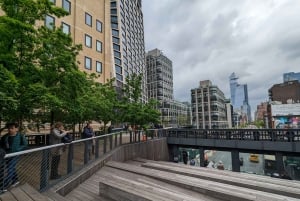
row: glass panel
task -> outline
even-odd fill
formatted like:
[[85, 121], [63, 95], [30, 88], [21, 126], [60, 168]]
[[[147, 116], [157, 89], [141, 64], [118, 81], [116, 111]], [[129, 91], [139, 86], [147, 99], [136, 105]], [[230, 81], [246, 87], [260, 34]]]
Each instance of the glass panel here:
[[96, 71], [100, 73], [102, 73], [102, 63], [97, 61], [96, 64]]
[[92, 68], [92, 59], [88, 57], [85, 57], [85, 68], [91, 70]]
[[102, 21], [101, 23], [98, 19], [96, 22], [96, 27], [97, 31], [102, 32]]
[[87, 13], [85, 13], [85, 24], [90, 25], [88, 26], [92, 26], [92, 16]]

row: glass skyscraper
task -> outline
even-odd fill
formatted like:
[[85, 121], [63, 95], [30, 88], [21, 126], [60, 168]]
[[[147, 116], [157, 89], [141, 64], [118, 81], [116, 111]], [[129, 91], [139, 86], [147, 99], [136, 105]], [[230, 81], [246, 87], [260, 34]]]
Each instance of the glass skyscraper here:
[[232, 102], [233, 110], [236, 116], [238, 116], [234, 122], [234, 126], [238, 126], [240, 122], [241, 123], [247, 123], [251, 121], [251, 109], [249, 104], [248, 93], [247, 84], [239, 84], [238, 81], [238, 77], [234, 74], [236, 73], [232, 73], [229, 78], [230, 82], [231, 104]]

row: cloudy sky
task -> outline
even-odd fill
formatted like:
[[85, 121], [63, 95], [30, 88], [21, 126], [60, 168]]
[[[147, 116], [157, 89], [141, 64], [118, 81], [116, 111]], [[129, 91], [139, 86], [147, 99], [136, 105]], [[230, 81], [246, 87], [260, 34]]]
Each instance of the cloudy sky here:
[[143, 0], [143, 5], [146, 51], [157, 48], [163, 51], [164, 55], [173, 61], [174, 91], [175, 100], [190, 102], [190, 89], [199, 87], [199, 81], [209, 79], [223, 91], [226, 97], [230, 99], [229, 76], [234, 71], [239, 78], [239, 84], [248, 84], [248, 90], [249, 100], [253, 113], [258, 103], [268, 100], [268, 90], [272, 85], [283, 81], [283, 72], [300, 72], [300, 0], [294, 0]]

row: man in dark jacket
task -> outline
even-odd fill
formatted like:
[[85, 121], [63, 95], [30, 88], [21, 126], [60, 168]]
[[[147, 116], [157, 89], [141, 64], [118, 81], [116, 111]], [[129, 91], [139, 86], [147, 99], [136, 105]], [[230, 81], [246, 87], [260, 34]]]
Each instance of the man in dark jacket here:
[[[86, 138], [90, 138], [94, 137], [94, 133], [93, 129], [91, 125], [91, 122], [88, 122], [86, 126], [84, 128], [83, 133], [83, 137]], [[86, 142], [86, 146], [88, 146], [88, 157], [90, 161], [91, 154], [93, 153], [93, 142], [94, 141], [90, 140]]]
[[[27, 145], [27, 141], [24, 135], [19, 133], [18, 130], [18, 124], [14, 122], [13, 122], [5, 124], [7, 129], [8, 129], [8, 133], [4, 135], [1, 139], [1, 148], [5, 150], [6, 154], [17, 152], [21, 151], [26, 149]], [[18, 159], [18, 156], [14, 156], [16, 157], [11, 157], [6, 159], [5, 161], [6, 165], [6, 176], [4, 180], [4, 187], [15, 186], [20, 183], [19, 182], [16, 167]]]

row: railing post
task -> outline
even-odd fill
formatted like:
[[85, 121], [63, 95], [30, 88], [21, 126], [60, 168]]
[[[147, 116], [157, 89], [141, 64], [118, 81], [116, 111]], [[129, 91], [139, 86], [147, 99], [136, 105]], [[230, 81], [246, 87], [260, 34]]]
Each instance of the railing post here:
[[237, 150], [233, 150], [231, 151], [232, 167], [232, 171], [235, 172], [240, 172], [240, 166], [239, 151]]
[[49, 158], [50, 150], [48, 149], [42, 151], [42, 158], [40, 170], [40, 190], [42, 190], [47, 187], [48, 183], [49, 167]]
[[110, 152], [112, 149], [113, 142], [111, 141], [113, 141], [112, 137], [114, 136], [112, 135], [109, 136], [110, 148]]
[[132, 143], [132, 131], [128, 132], [130, 133], [130, 143]]
[[98, 157], [99, 159], [99, 138], [94, 139], [95, 141], [95, 149], [94, 150], [96, 160]]
[[107, 136], [104, 137], [103, 148], [103, 152], [105, 155], [106, 151], [107, 137]]
[[114, 135], [115, 139], [115, 147], [117, 147], [117, 138], [118, 134], [116, 134]]
[[141, 140], [141, 131], [138, 131], [138, 142], [142, 141]]
[[73, 170], [73, 162], [74, 146], [72, 142], [70, 145], [69, 143], [68, 155], [67, 168], [67, 172], [68, 174], [72, 172]]
[[276, 152], [275, 155], [276, 164], [276, 168], [278, 172], [278, 174], [279, 174], [281, 175], [284, 170], [283, 158], [283, 154], [280, 152]]
[[199, 150], [200, 166], [201, 167], [205, 167], [205, 152], [203, 151], [205, 151], [203, 147], [200, 147]]
[[85, 142], [84, 140], [84, 164], [87, 164], [89, 159], [88, 156], [89, 152], [88, 154], [89, 151], [88, 150], [88, 143], [89, 143], [87, 139]]
[[120, 134], [119, 145], [122, 145], [122, 132], [120, 132]]

